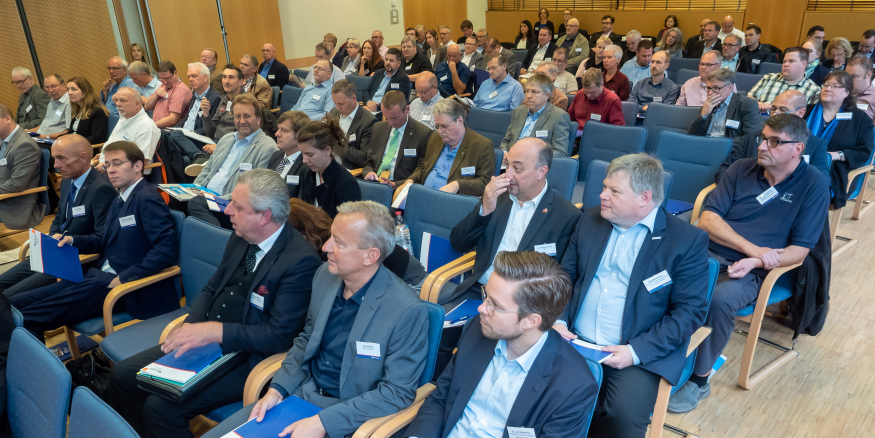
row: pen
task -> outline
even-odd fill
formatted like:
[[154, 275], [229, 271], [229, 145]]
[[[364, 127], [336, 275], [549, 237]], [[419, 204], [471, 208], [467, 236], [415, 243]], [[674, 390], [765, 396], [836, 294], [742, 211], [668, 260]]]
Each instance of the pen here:
[[465, 316], [450, 322], [449, 324], [455, 324], [464, 321], [468, 320], [471, 317], [469, 316]]

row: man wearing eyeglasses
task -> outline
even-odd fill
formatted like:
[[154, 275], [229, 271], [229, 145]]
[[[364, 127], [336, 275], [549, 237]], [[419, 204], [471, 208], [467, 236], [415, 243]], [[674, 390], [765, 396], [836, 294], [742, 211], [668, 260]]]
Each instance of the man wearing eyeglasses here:
[[687, 55], [688, 58], [700, 58], [702, 54], [712, 50], [717, 51], [719, 54], [722, 50], [721, 45], [721, 41], [718, 37], [718, 33], [720, 29], [720, 24], [714, 21], [709, 21], [702, 29], [702, 40], [697, 42], [692, 45]]
[[439, 101], [443, 99], [439, 94], [437, 78], [432, 72], [426, 71], [419, 74], [415, 82], [415, 87], [419, 97], [415, 99], [410, 103], [410, 117], [414, 120], [418, 121], [435, 131], [435, 125], [433, 109], [435, 104]]
[[856, 57], [864, 57], [871, 60], [873, 59], [873, 52], [875, 52], [875, 29], [869, 29], [864, 32], [860, 40], [857, 52], [853, 55]]
[[45, 88], [51, 99], [48, 104], [43, 120], [38, 127], [28, 129], [25, 131], [38, 133], [40, 138], [56, 138], [67, 130], [70, 125], [71, 113], [69, 98], [64, 80], [57, 74], [48, 75], [44, 80]]
[[[378, 52], [379, 52], [381, 57], [385, 57], [385, 56], [388, 51], [390, 49], [383, 44], [384, 38], [383, 34], [380, 30], [376, 30], [372, 32], [372, 40], [376, 43]], [[449, 28], [447, 28], [447, 32], [449, 32]], [[443, 33], [442, 36], [443, 39]]]
[[20, 94], [16, 116], [16, 123], [24, 129], [29, 129], [37, 127], [41, 124], [51, 97], [40, 87], [34, 87], [35, 81], [30, 70], [23, 67], [15, 67], [12, 72], [12, 84], [16, 86]]
[[279, 87], [280, 90], [289, 83], [289, 69], [276, 58], [276, 50], [273, 44], [269, 43], [264, 43], [262, 50], [263, 61], [258, 68], [258, 74], [264, 78], [271, 87]]
[[690, 127], [689, 134], [703, 136], [736, 138], [755, 130], [762, 124], [759, 109], [756, 101], [746, 96], [742, 96], [732, 91], [735, 80], [735, 73], [725, 68], [721, 68], [709, 74], [706, 89], [708, 97], [702, 104], [700, 116], [695, 119]]
[[111, 116], [119, 117], [119, 112], [113, 98], [120, 88], [128, 87], [133, 89], [135, 86], [134, 82], [129, 78], [127, 70], [128, 64], [125, 60], [120, 57], [116, 56], [109, 59], [107, 69], [109, 73], [110, 77], [103, 82], [101, 93], [101, 99], [109, 111]]
[[770, 270], [802, 262], [817, 242], [826, 226], [830, 196], [827, 180], [802, 158], [809, 131], [804, 120], [793, 114], [780, 114], [770, 117], [763, 128], [757, 157], [738, 160], [729, 167], [706, 203], [697, 226], [709, 235], [709, 255], [720, 262], [721, 269], [704, 325], [712, 328], [712, 332], [699, 347], [692, 377], [669, 400], [668, 411], [681, 414], [692, 410], [712, 392], [708, 380], [713, 366], [728, 342], [735, 325], [735, 316], [739, 310], [753, 303], [766, 276]]
[[722, 53], [721, 68], [727, 69], [735, 72], [744, 73], [752, 73], [752, 68], [749, 59], [740, 55], [739, 51], [742, 45], [742, 39], [733, 33], [727, 35], [722, 44]]
[[875, 118], [875, 84], [873, 84], [873, 67], [872, 62], [869, 58], [861, 57], [853, 57], [847, 61], [845, 70], [853, 79], [853, 87], [852, 94], [856, 100], [857, 107], [865, 112], [871, 118]]

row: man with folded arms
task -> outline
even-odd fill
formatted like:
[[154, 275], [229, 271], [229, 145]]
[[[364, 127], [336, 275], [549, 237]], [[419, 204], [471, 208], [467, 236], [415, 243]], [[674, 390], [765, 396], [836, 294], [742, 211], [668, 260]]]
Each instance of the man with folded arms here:
[[[107, 145], [117, 141], [131, 142], [141, 149], [147, 164], [152, 160], [160, 140], [161, 131], [143, 107], [141, 97], [133, 88], [125, 87], [118, 90], [113, 96], [120, 119], [111, 133], [106, 143]], [[92, 159], [92, 164], [97, 170], [104, 172], [105, 153], [101, 150], [101, 154]], [[143, 174], [149, 174], [152, 169], [147, 169]]]
[[[142, 437], [192, 437], [188, 424], [193, 417], [242, 400], [245, 383], [250, 371], [263, 360], [286, 350], [305, 325], [306, 309], [310, 301], [312, 279], [321, 262], [314, 248], [289, 222], [289, 199], [285, 184], [273, 170], [261, 169], [243, 173], [231, 197], [231, 203], [225, 211], [234, 225], [235, 233], [230, 237], [219, 267], [192, 304], [184, 323], [171, 331], [164, 344], [152, 347], [115, 365], [111, 379], [114, 407]], [[234, 368], [183, 403], [173, 402], [140, 389], [135, 376], [139, 370], [175, 350], [179, 354], [211, 343], [220, 343], [224, 354], [235, 352], [249, 355], [248, 360]]]
[[579, 338], [601, 346], [614, 355], [603, 362], [604, 376], [589, 432], [589, 437], [644, 437], [662, 377], [674, 385], [680, 380], [690, 336], [702, 325], [707, 307], [707, 234], [660, 208], [665, 195], [662, 164], [656, 159], [641, 153], [615, 158], [608, 167], [600, 204], [585, 211], [578, 224], [562, 262], [574, 285], [573, 297], [553, 327], [566, 339]]
[[313, 279], [312, 295], [303, 332], [296, 338], [267, 392], [256, 404], [245, 407], [205, 434], [204, 438], [221, 437], [249, 419], [263, 420], [266, 413], [284, 399], [294, 395], [321, 408], [318, 414], [289, 424], [282, 432], [284, 436], [319, 437], [326, 436], [339, 438], [352, 435], [367, 420], [397, 413], [413, 402], [427, 356], [428, 312], [425, 305], [410, 287], [381, 264], [395, 247], [394, 224], [387, 208], [372, 201], [358, 201], [341, 204], [331, 228], [331, 237], [323, 246], [328, 262], [318, 269]]
[[182, 81], [179, 77], [175, 65], [169, 61], [162, 61], [158, 67], [158, 77], [162, 84], [144, 103], [145, 111], [153, 111], [153, 120], [160, 129], [176, 126], [183, 119], [183, 115], [188, 107], [192, 97], [192, 92]]
[[244, 82], [241, 89], [243, 93], [249, 93], [256, 97], [261, 107], [270, 110], [272, 103], [273, 90], [268, 83], [262, 76], [258, 74], [258, 61], [254, 56], [247, 54], [241, 58], [239, 66], [240, 70], [243, 74], [243, 78]]
[[478, 309], [479, 314], [464, 326], [458, 352], [436, 382], [436, 389], [428, 396], [405, 433], [405, 437], [428, 438], [454, 438], [474, 436], [525, 436], [518, 432], [529, 432], [531, 437], [566, 436], [580, 438], [586, 431], [585, 421], [598, 394], [598, 387], [584, 358], [555, 331], [550, 328], [570, 298], [572, 285], [567, 275], [555, 260], [546, 255], [533, 252], [499, 252], [495, 258], [494, 271], [483, 290], [483, 302]]
[[407, 104], [407, 99], [401, 91], [393, 90], [386, 93], [382, 103], [383, 115], [386, 120], [373, 125], [368, 156], [362, 169], [362, 174], [366, 180], [378, 181], [389, 185], [394, 191], [396, 184], [405, 181], [422, 162], [426, 152], [429, 139], [433, 133], [431, 129], [409, 116], [410, 108]]

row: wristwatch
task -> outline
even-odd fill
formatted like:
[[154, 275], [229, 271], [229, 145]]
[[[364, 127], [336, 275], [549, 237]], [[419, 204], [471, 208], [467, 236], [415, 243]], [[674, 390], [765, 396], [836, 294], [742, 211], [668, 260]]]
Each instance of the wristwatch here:
[[837, 152], [839, 156], [839, 161], [844, 161], [844, 155], [843, 151], [839, 151]]

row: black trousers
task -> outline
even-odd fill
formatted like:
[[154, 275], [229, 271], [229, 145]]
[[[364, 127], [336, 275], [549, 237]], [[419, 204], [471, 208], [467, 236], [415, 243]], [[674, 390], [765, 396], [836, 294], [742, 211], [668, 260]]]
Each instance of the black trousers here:
[[[461, 336], [463, 326], [448, 328], [443, 330], [436, 360], [435, 373], [432, 379], [436, 380], [441, 374], [452, 358], [453, 352], [457, 346]], [[482, 298], [481, 284], [475, 281], [471, 287], [452, 300], [442, 304], [446, 313], [448, 313], [458, 305], [467, 300], [478, 300]]]
[[200, 219], [215, 226], [230, 230], [234, 230], [229, 217], [222, 212], [215, 212], [209, 209], [209, 207], [204, 196], [198, 196], [188, 201], [187, 207], [189, 216]]
[[52, 276], [31, 271], [29, 259], [19, 263], [0, 275], [0, 290], [8, 299], [19, 293], [30, 291], [41, 287], [50, 285], [57, 282], [57, 278]]
[[227, 374], [218, 382], [205, 388], [183, 404], [173, 402], [150, 393], [139, 388], [136, 379], [136, 373], [145, 366], [164, 356], [160, 346], [155, 346], [125, 360], [115, 366], [111, 376], [111, 383], [114, 409], [124, 417], [140, 436], [147, 438], [189, 438], [194, 437], [189, 430], [190, 420], [198, 415], [206, 414], [216, 409], [242, 400], [245, 382], [251, 369], [248, 360]]
[[589, 431], [588, 437], [615, 438], [644, 438], [657, 395], [659, 382], [661, 377], [638, 366], [631, 366], [620, 370], [607, 366], [603, 366], [603, 379]]

